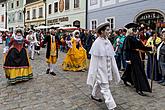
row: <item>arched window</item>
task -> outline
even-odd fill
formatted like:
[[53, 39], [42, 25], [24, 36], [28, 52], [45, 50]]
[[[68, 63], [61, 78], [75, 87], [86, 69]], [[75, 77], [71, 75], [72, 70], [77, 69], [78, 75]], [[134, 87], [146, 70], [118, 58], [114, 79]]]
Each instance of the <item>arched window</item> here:
[[77, 20], [73, 22], [73, 26], [80, 28], [80, 21]]

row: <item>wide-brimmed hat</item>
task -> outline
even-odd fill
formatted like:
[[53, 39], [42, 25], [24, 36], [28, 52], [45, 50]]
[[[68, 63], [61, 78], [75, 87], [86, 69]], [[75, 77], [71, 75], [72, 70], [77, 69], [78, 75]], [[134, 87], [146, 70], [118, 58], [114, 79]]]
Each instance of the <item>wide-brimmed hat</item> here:
[[97, 32], [104, 27], [109, 26], [110, 26], [110, 23], [108, 22], [104, 22], [100, 24], [99, 24], [96, 29], [96, 33]]

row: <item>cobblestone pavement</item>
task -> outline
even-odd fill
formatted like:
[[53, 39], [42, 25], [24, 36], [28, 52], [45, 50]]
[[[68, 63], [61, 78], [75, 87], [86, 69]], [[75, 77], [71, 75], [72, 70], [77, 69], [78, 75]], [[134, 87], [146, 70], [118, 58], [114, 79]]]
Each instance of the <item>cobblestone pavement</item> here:
[[[31, 62], [33, 69], [34, 78], [30, 81], [17, 84], [13, 86], [9, 86], [5, 77], [4, 76], [4, 72], [2, 67], [3, 63], [3, 59], [2, 54], [0, 56], [1, 60], [0, 77], [0, 110], [107, 110], [107, 109], [104, 103], [98, 103], [90, 99], [90, 88], [86, 84], [87, 72], [74, 72], [62, 71], [61, 67], [62, 61], [65, 55], [64, 53], [59, 53], [59, 57], [58, 62], [56, 66], [56, 72], [57, 76], [52, 76], [45, 73], [47, 66], [45, 60], [45, 49], [42, 49], [41, 54], [39, 57], [36, 54], [35, 60]], [[127, 87], [122, 84], [116, 85], [111, 82], [110, 87], [114, 98], [118, 106], [115, 110], [165, 110], [165, 87], [161, 86], [154, 82], [153, 89], [153, 93], [147, 93], [148, 97], [143, 97], [136, 94], [134, 89]], [[2, 51], [2, 46], [0, 46], [0, 54]]]

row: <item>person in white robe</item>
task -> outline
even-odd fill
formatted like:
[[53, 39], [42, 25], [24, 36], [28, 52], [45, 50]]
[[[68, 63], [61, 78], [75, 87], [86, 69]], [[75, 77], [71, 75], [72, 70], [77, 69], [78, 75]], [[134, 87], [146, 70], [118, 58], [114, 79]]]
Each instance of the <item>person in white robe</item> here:
[[88, 85], [92, 86], [93, 90], [92, 89], [91, 97], [92, 99], [97, 101], [102, 102], [102, 99], [96, 98], [97, 94], [96, 92], [99, 88], [105, 100], [105, 103], [108, 109], [109, 110], [114, 110], [112, 109], [116, 108], [116, 104], [113, 98], [109, 88], [109, 81], [111, 81], [114, 77], [115, 82], [118, 83], [119, 83], [121, 79], [120, 76], [117, 66], [115, 58], [115, 53], [112, 45], [108, 39], [107, 37], [110, 31], [109, 23], [105, 22], [107, 23], [102, 23], [97, 27], [96, 31], [99, 35], [98, 37], [93, 44], [89, 53], [91, 54], [91, 59], [88, 73], [87, 82]]
[[36, 35], [35, 37], [33, 30], [29, 30], [29, 33], [26, 37], [26, 41], [27, 39], [30, 43], [29, 47], [28, 45], [28, 50], [30, 55], [30, 59], [33, 60], [34, 60], [35, 44], [37, 43]]

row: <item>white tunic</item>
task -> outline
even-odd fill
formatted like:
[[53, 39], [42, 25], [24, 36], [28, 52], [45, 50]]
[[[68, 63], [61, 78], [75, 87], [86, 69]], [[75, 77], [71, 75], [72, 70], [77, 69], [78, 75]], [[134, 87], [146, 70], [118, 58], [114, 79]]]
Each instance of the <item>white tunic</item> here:
[[108, 39], [103, 39], [105, 38], [98, 37], [93, 44], [89, 53], [91, 54], [91, 58], [90, 65], [88, 73], [87, 82], [88, 85], [94, 86], [95, 82], [98, 81], [101, 83], [107, 83], [114, 78], [116, 83], [119, 83], [121, 79], [120, 76], [117, 66], [115, 58], [115, 53], [112, 45]]

